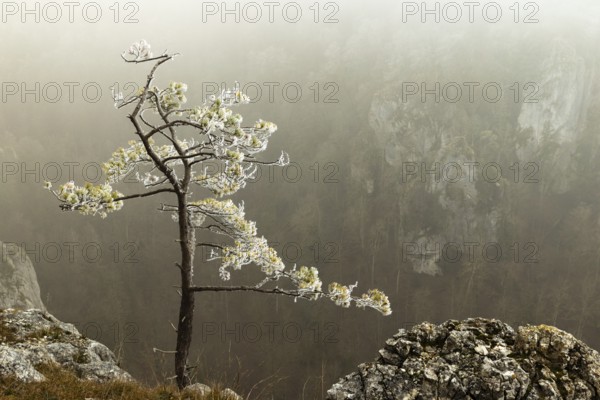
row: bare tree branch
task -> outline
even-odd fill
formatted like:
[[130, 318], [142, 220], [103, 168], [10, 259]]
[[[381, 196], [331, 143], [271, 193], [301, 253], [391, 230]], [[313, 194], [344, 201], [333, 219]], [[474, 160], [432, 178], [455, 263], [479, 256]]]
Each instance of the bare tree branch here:
[[209, 247], [216, 248], [222, 250], [224, 250], [224, 248], [222, 245], [211, 243], [197, 243], [197, 247]]
[[122, 201], [131, 199], [142, 198], [152, 196], [157, 194], [169, 192], [170, 193], [176, 193], [174, 189], [166, 188], [162, 189], [161, 189], [150, 192], [144, 193], [125, 196], [114, 199], [114, 201]]
[[246, 292], [254, 292], [266, 294], [274, 294], [288, 296], [298, 298], [310, 298], [310, 296], [321, 295], [324, 293], [318, 292], [302, 292], [295, 290], [286, 290], [278, 288], [270, 289], [265, 289], [259, 288], [252, 286], [227, 286], [223, 287], [219, 286], [205, 286], [201, 287], [191, 287], [190, 290], [194, 292], [237, 292], [241, 291]]

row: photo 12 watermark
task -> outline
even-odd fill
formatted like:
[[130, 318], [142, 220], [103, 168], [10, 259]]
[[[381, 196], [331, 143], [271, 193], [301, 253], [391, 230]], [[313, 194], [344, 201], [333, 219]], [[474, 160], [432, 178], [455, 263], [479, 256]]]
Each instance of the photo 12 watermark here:
[[124, 322], [116, 321], [111, 323], [87, 322], [80, 322], [71, 322], [83, 336], [89, 339], [105, 343], [138, 343], [139, 341], [138, 334], [140, 329], [136, 323], [130, 322]]
[[[271, 165], [257, 165], [254, 176], [248, 179], [248, 183], [252, 184], [261, 182], [294, 184], [299, 183], [328, 184], [336, 184], [340, 183], [340, 168], [337, 163], [330, 161], [321, 162], [317, 161], [305, 165], [291, 160], [288, 164], [282, 167]], [[222, 164], [212, 164], [208, 161], [207, 165], [212, 171], [219, 172], [223, 168]]]
[[121, 87], [132, 94], [137, 92], [141, 86], [134, 82], [128, 82], [123, 84], [115, 83], [107, 87], [97, 82], [86, 82], [66, 81], [60, 82], [52, 81], [48, 82], [32, 81], [5, 81], [0, 84], [0, 96], [2, 103], [6, 104], [13, 103], [46, 103], [50, 104], [63, 103], [84, 103], [95, 104], [102, 100], [103, 96], [108, 95], [107, 100], [114, 101], [111, 91], [113, 87], [117, 88]]
[[138, 2], [96, 2], [92, 1], [86, 2], [69, 1], [65, 2], [39, 2], [23, 1], [19, 2], [9, 1], [2, 1], [0, 7], [2, 23], [42, 23], [55, 24], [63, 22], [69, 23], [82, 22], [93, 24], [103, 21], [109, 21], [115, 23], [124, 23], [128, 24], [139, 23], [138, 15], [139, 17], [140, 6]]
[[254, 24], [264, 22], [269, 23], [282, 22], [294, 24], [298, 23], [304, 20], [309, 20], [316, 24], [320, 23], [327, 24], [336, 24], [340, 22], [339, 18], [340, 6], [338, 2], [297, 2], [293, 1], [279, 2], [270, 1], [266, 2], [232, 2], [234, 1], [206, 2], [202, 2], [202, 22], [206, 23], [214, 21], [218, 21], [222, 23], [247, 23]]
[[541, 182], [541, 168], [538, 162], [517, 162], [507, 165], [503, 165], [497, 162], [469, 161], [443, 163], [439, 162], [403, 162], [401, 169], [401, 182], [405, 183], [417, 181], [423, 183], [446, 183], [451, 184], [467, 182], [482, 182], [494, 184], [498, 184], [502, 180], [515, 183], [536, 184]]
[[503, 85], [498, 82], [402, 82], [401, 89], [401, 94], [402, 102], [405, 103], [417, 101], [423, 103], [431, 102], [436, 103], [457, 103], [461, 101], [466, 101], [469, 103], [477, 103], [482, 102], [494, 104], [499, 102], [504, 98], [519, 104], [524, 103], [538, 103], [540, 98], [540, 85], [535, 82], [524, 82], [526, 83], [515, 82], [510, 85]]
[[493, 1], [483, 2], [474, 1], [458, 2], [426, 2], [402, 1], [401, 17], [402, 23], [414, 22], [427, 23], [447, 23], [451, 24], [462, 23], [472, 23], [481, 22], [493, 24], [499, 23], [502, 21], [510, 21], [515, 23], [532, 24], [540, 22], [539, 16], [540, 6], [537, 2], [497, 2]]
[[46, 182], [54, 184], [56, 183], [76, 180], [81, 177], [87, 182], [92, 183], [100, 183], [106, 180], [101, 163], [91, 162], [84, 163], [72, 161], [57, 162], [53, 161], [45, 162], [22, 162], [6, 161], [0, 163], [0, 181], [2, 184], [13, 183], [33, 183], [40, 184]]
[[33, 242], [23, 243], [7, 242], [1, 244], [2, 258], [2, 263], [7, 263], [9, 259], [17, 258], [21, 263], [27, 262], [27, 257], [37, 264], [43, 262], [53, 264], [75, 264], [80, 265], [84, 263], [89, 264], [107, 263], [116, 264], [136, 264], [140, 262], [137, 257], [139, 253], [139, 245], [135, 242], [125, 242], [101, 243], [90, 241], [85, 242], [71, 241], [63, 242]]
[[250, 103], [268, 102], [269, 103], [290, 103], [294, 104], [303, 101], [309, 101], [318, 104], [340, 104], [340, 98], [339, 96], [340, 88], [339, 84], [331, 81], [302, 83], [293, 81], [282, 82], [274, 81], [266, 81], [262, 82], [246, 82], [244, 83], [236, 82], [232, 85], [225, 82], [202, 82], [202, 94], [203, 98], [207, 98], [211, 96], [217, 96], [224, 92], [231, 87], [247, 95], [250, 99]]
[[495, 241], [485, 242], [472, 241], [466, 242], [454, 242], [418, 241], [402, 243], [402, 262], [414, 261], [416, 259], [432, 259], [436, 262], [456, 263], [471, 262], [483, 262], [495, 264], [504, 261], [516, 264], [535, 264], [539, 263], [540, 248], [536, 242], [524, 242], [526, 243], [515, 242], [511, 243], [507, 246]]

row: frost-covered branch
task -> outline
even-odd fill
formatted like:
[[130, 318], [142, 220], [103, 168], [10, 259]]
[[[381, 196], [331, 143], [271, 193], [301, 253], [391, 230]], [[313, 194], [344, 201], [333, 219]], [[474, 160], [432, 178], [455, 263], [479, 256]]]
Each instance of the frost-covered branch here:
[[[349, 307], [353, 301], [360, 308], [370, 307], [379, 311], [384, 315], [391, 315], [391, 310], [389, 300], [385, 294], [377, 289], [369, 290], [367, 294], [364, 294], [360, 297], [351, 296], [351, 291], [357, 285], [344, 286], [337, 283], [333, 283], [329, 285], [329, 291], [325, 292], [318, 290], [303, 289], [291, 290], [282, 289], [278, 287], [270, 289], [265, 289], [259, 286], [200, 286], [190, 288], [195, 292], [255, 292], [265, 294], [272, 294], [288, 296], [297, 299], [315, 300], [324, 297], [328, 298], [333, 301], [338, 305], [345, 307]], [[311, 272], [301, 269], [302, 273], [307, 274], [311, 274]]]

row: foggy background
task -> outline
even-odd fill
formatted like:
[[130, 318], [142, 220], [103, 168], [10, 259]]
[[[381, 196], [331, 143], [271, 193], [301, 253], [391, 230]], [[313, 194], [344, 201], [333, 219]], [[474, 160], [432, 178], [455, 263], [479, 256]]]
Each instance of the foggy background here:
[[[173, 376], [173, 356], [154, 353], [151, 349], [174, 350], [175, 334], [169, 323], [175, 323], [179, 312], [176, 227], [167, 214], [158, 213], [158, 198], [127, 202], [123, 210], [104, 219], [61, 212], [55, 199], [42, 187], [44, 179], [63, 184], [73, 171], [76, 182], [99, 182], [97, 166], [134, 136], [124, 110], [115, 110], [109, 88], [116, 83], [129, 94], [128, 82], [143, 83], [150, 65], [129, 65], [119, 58], [132, 42], [147, 39], [156, 55], [165, 49], [182, 55], [159, 69], [156, 85], [163, 87], [173, 80], [188, 83], [188, 105], [200, 104], [215, 84], [239, 82], [256, 101], [238, 110], [248, 123], [262, 117], [280, 126], [261, 159], [274, 161], [284, 149], [293, 163], [287, 168], [263, 168], [257, 181], [234, 197], [245, 201], [247, 215], [290, 265], [317, 265], [324, 282], [359, 283], [358, 292], [374, 286], [387, 292], [394, 312], [386, 318], [371, 310], [343, 309], [328, 301], [309, 302], [256, 294], [198, 294], [191, 362], [197, 366], [197, 381], [222, 383], [246, 394], [256, 385], [252, 393], [279, 399], [321, 398], [325, 390], [360, 363], [370, 360], [396, 330], [424, 321], [439, 322], [477, 316], [501, 319], [513, 325], [547, 323], [568, 331], [598, 350], [600, 346], [599, 290], [600, 262], [599, 88], [600, 10], [596, 2], [497, 2], [503, 13], [498, 23], [487, 22], [478, 6], [471, 24], [465, 5], [460, 22], [449, 22], [456, 14], [440, 2], [440, 17], [407, 14], [407, 4], [395, 1], [297, 2], [303, 14], [296, 24], [281, 13], [285, 2], [274, 10], [272, 24], [262, 1], [262, 20], [252, 24], [255, 13], [240, 2], [240, 20], [229, 14], [224, 24], [221, 1], [216, 15], [207, 15], [207, 2], [146, 0], [136, 3], [97, 2], [103, 17], [93, 24], [82, 15], [83, 2], [74, 10], [72, 23], [62, 2], [62, 19], [50, 24], [55, 12], [39, 4], [40, 19], [3, 9], [0, 33], [2, 100], [0, 111], [1, 206], [0, 241], [24, 245], [37, 270], [42, 296], [50, 313], [118, 352], [125, 370], [150, 385]], [[198, 252], [194, 282], [199, 285], [220, 284], [216, 263], [205, 263]], [[250, 266], [233, 275], [232, 283], [257, 283], [256, 269]], [[126, 182], [116, 188], [126, 194], [141, 191], [141, 186]], [[422, 97], [423, 82], [431, 93]]]

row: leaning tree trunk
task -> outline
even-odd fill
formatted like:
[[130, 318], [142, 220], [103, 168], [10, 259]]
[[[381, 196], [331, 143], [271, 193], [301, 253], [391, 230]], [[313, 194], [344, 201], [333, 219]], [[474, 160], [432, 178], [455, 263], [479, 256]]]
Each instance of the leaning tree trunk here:
[[175, 360], [176, 381], [179, 388], [181, 389], [187, 386], [191, 383], [187, 371], [187, 361], [192, 338], [192, 334], [194, 307], [194, 292], [189, 289], [193, 286], [193, 264], [195, 249], [195, 232], [190, 222], [189, 216], [187, 212], [187, 205], [184, 198], [179, 198], [179, 212], [180, 242], [182, 258], [180, 267], [181, 269], [181, 299], [177, 332], [177, 338]]

